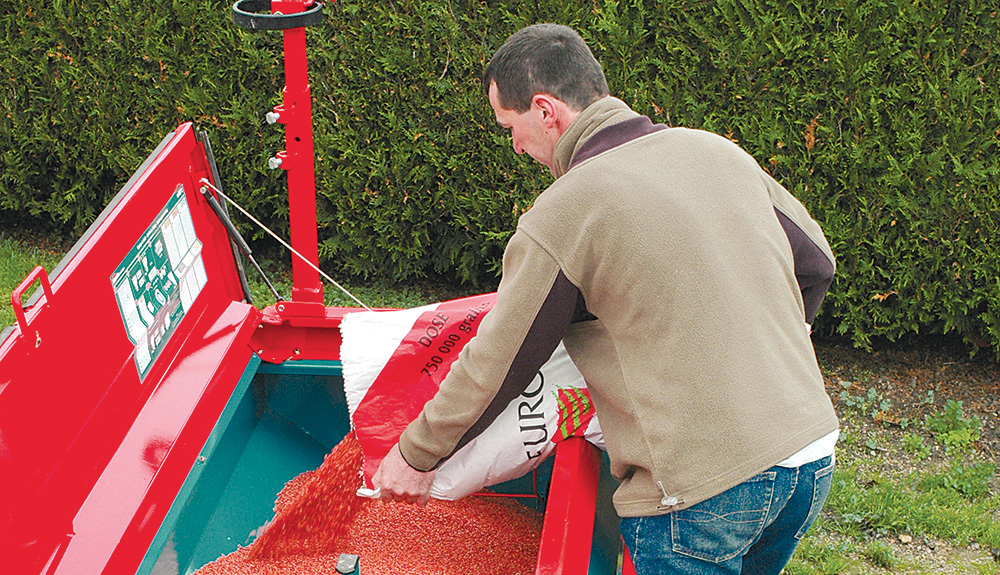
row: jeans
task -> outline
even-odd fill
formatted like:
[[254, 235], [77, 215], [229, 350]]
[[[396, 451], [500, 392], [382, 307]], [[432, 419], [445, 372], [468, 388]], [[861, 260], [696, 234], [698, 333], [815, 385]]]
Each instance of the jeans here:
[[830, 491], [834, 466], [833, 457], [829, 456], [796, 468], [774, 467], [720, 494], [686, 509], [657, 516], [621, 518], [621, 532], [630, 553], [638, 575], [778, 575], [791, 557], [801, 538], [817, 517]]

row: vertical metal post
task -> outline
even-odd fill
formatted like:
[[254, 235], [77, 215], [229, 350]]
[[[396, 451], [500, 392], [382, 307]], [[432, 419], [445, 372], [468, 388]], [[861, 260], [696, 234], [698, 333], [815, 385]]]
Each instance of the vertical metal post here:
[[[286, 150], [277, 154], [280, 165], [287, 172], [289, 196], [290, 240], [293, 248], [318, 267], [318, 241], [316, 211], [314, 147], [311, 114], [311, 92], [309, 83], [306, 50], [306, 27], [283, 29], [286, 85], [283, 90], [283, 104], [274, 109], [280, 123], [286, 126]], [[323, 303], [323, 288], [318, 272], [294, 255], [292, 261], [293, 280], [292, 301]], [[272, 14], [291, 14], [305, 11], [313, 5], [313, 0], [271, 0]]]

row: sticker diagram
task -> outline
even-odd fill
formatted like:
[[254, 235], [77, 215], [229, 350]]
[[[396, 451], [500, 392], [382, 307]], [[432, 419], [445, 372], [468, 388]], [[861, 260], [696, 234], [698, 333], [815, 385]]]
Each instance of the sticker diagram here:
[[178, 185], [167, 203], [110, 277], [123, 322], [131, 342], [135, 345], [134, 360], [142, 381], [183, 317], [189, 310], [206, 283], [207, 278], [201, 253], [202, 245], [196, 236], [183, 185]]

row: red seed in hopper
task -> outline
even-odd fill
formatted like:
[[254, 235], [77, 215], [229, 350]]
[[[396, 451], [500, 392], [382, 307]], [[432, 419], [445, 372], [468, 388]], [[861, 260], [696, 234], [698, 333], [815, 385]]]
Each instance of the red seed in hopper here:
[[304, 573], [336, 573], [335, 566], [341, 552], [360, 555], [363, 575], [529, 575], [535, 571], [542, 521], [541, 514], [507, 498], [470, 497], [454, 502], [433, 500], [425, 507], [368, 500], [356, 496], [362, 459], [357, 441], [352, 432], [327, 457], [319, 469], [302, 474], [288, 483], [279, 495], [275, 506], [276, 520], [255, 543], [203, 567], [196, 575], [298, 575]]
[[505, 498], [471, 496], [458, 501], [433, 500], [425, 507], [396, 503], [386, 504], [379, 501], [366, 502], [359, 512], [349, 533], [342, 542], [341, 552], [357, 554], [361, 557], [361, 572], [367, 575], [527, 575], [535, 573], [543, 515], [515, 501]]

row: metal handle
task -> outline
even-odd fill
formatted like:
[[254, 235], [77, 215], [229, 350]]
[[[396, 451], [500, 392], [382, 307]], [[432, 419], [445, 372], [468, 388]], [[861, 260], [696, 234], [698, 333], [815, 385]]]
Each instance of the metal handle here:
[[51, 301], [53, 295], [50, 282], [45, 270], [42, 266], [36, 266], [28, 275], [13, 291], [11, 295], [11, 304], [19, 327], [22, 335], [28, 334], [28, 324], [21, 299], [26, 290], [37, 280], [41, 283], [47, 302]]
[[264, 10], [271, 10], [271, 0], [239, 0], [232, 5], [234, 23], [242, 27], [258, 30], [283, 30], [309, 26], [321, 22], [323, 18], [322, 10], [323, 4], [315, 1], [311, 7], [301, 12], [285, 14], [258, 13]]

